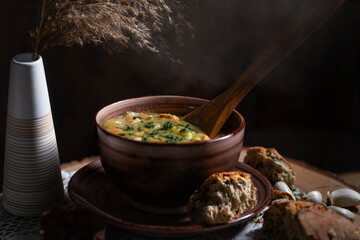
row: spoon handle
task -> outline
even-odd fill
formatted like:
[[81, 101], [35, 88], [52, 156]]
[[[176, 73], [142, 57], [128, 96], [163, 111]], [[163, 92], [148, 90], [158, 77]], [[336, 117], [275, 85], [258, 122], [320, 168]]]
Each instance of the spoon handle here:
[[234, 84], [220, 95], [186, 115], [183, 119], [198, 126], [213, 139], [217, 135], [232, 112], [249, 91], [265, 76], [271, 71], [314, 32], [340, 7], [344, 0], [308, 0], [304, 5], [290, 20], [275, 36], [265, 47], [261, 53], [249, 67], [245, 70]]

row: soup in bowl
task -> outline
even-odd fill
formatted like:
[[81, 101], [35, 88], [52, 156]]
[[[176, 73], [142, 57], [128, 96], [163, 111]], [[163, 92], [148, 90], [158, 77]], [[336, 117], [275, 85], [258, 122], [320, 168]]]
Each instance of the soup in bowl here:
[[124, 114], [107, 120], [103, 123], [102, 128], [111, 133], [118, 136], [137, 141], [167, 143], [181, 143], [205, 141], [210, 139], [200, 128], [189, 123], [183, 120], [179, 117], [173, 114], [167, 113], [143, 113], [127, 112]]
[[[160, 96], [151, 96], [128, 99], [117, 102], [104, 107], [96, 114], [96, 123], [101, 162], [104, 169], [110, 178], [126, 195], [132, 205], [143, 210], [159, 213], [182, 213], [186, 211], [186, 205], [190, 195], [198, 188], [205, 179], [213, 173], [227, 171], [233, 169], [239, 158], [243, 142], [245, 127], [245, 121], [241, 114], [234, 110], [225, 124], [220, 135], [216, 138], [210, 139], [203, 137], [194, 138], [194, 141], [177, 141], [167, 135], [159, 136], [160, 141], [150, 141], [150, 137], [144, 138], [142, 134], [146, 131], [150, 134], [154, 132], [162, 134], [163, 129], [167, 129], [168, 122], [174, 122], [170, 129], [171, 135], [177, 133], [183, 136], [189, 136], [189, 130], [201, 129], [201, 126], [188, 127], [186, 123], [181, 123], [181, 117], [189, 112], [207, 102], [208, 100], [192, 97], [164, 95]], [[142, 129], [136, 125], [112, 125], [108, 128], [110, 119], [122, 123], [122, 120], [114, 120], [130, 114], [129, 123], [139, 122], [137, 116], [151, 117], [158, 116], [162, 114], [168, 114], [169, 120], [164, 117], [164, 122], [158, 122], [154, 119], [146, 119], [151, 121], [143, 121], [144, 125], [150, 126]], [[135, 138], [124, 136], [132, 131], [140, 135]], [[179, 123], [175, 122], [170, 119], [173, 116], [178, 117]]]

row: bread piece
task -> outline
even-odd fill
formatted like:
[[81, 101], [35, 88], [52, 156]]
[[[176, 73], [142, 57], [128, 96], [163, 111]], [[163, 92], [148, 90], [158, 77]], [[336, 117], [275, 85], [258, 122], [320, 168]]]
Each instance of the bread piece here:
[[261, 173], [273, 184], [279, 181], [285, 182], [291, 189], [295, 189], [295, 183], [296, 179], [295, 172], [291, 165], [273, 148], [254, 147], [247, 149], [247, 154], [244, 160], [244, 162], [257, 170]]
[[325, 240], [336, 239], [351, 240], [360, 239], [360, 235], [359, 231], [351, 221], [323, 205], [311, 202], [299, 201], [282, 201], [273, 203], [264, 215], [263, 229], [265, 233], [275, 239], [304, 240]]
[[235, 171], [233, 172], [225, 172], [212, 174], [194, 193], [191, 197], [188, 206], [188, 212], [190, 217], [194, 222], [202, 224], [221, 224], [237, 218], [245, 211], [254, 208], [257, 202], [256, 195], [256, 189], [253, 185], [250, 179], [251, 175], [243, 172]]

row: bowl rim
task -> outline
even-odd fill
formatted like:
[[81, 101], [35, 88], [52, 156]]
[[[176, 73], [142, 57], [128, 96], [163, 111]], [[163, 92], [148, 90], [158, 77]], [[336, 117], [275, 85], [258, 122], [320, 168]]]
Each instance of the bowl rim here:
[[130, 101], [140, 99], [159, 97], [183, 98], [205, 101], [211, 101], [203, 98], [194, 97], [190, 96], [172, 95], [146, 95], [148, 96], [143, 96], [124, 99], [116, 102], [111, 103], [103, 107], [96, 113], [95, 118], [95, 122], [97, 129], [99, 129], [105, 134], [109, 136], [136, 144], [142, 145], [155, 146], [188, 146], [203, 145], [210, 144], [224, 140], [232, 137], [242, 131], [245, 127], [245, 118], [235, 109], [232, 111], [240, 116], [241, 122], [240, 126], [231, 132], [223, 136], [218, 138], [214, 138], [206, 141], [191, 142], [181, 143], [173, 143], [155, 142], [151, 142], [137, 141], [129, 139], [119, 136], [110, 133], [104, 129], [100, 125], [97, 120], [99, 115], [103, 110], [112, 106], [121, 103], [119, 102]]

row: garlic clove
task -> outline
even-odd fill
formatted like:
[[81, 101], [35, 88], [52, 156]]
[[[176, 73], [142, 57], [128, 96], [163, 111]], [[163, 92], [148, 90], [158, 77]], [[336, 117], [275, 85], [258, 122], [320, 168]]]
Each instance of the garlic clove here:
[[296, 200], [301, 200], [301, 196], [302, 197], [307, 193], [303, 192], [302, 192], [298, 189], [300, 188], [294, 188], [296, 189], [292, 190], [292, 192]]
[[292, 199], [292, 200], [296, 200], [296, 199], [289, 187], [285, 182], [279, 181], [281, 182], [277, 182], [273, 185], [273, 189], [275, 190], [279, 190], [284, 192], [289, 193]]
[[347, 188], [343, 188], [330, 192], [328, 192], [327, 197], [327, 201], [328, 205], [333, 205], [341, 207], [351, 207], [355, 206], [360, 205], [360, 194], [357, 192], [351, 189]]
[[355, 219], [355, 214], [350, 211], [347, 209], [341, 207], [333, 206], [328, 206], [328, 208], [333, 210], [345, 217], [351, 220], [352, 221], [356, 220]]
[[293, 190], [292, 191], [295, 197], [298, 196], [301, 198], [301, 197], [305, 195], [305, 192], [302, 192], [298, 189], [300, 188], [296, 188]]
[[322, 194], [318, 191], [311, 191], [309, 192], [303, 196], [301, 197], [301, 201], [302, 200], [318, 203], [322, 203]]
[[274, 189], [273, 191], [273, 195], [272, 197], [273, 201], [275, 200], [282, 199], [289, 200], [293, 200], [293, 198], [291, 194], [287, 192], [282, 191]]

